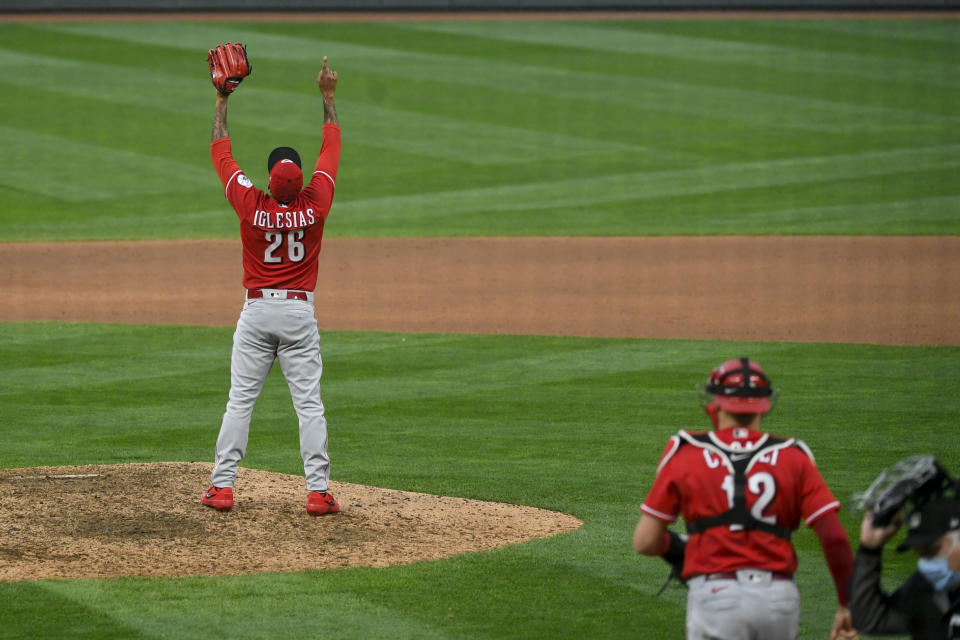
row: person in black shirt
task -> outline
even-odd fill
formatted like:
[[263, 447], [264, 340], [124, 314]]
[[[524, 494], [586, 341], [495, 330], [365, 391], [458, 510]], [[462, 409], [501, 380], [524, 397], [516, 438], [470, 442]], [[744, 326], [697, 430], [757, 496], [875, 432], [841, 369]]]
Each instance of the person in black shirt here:
[[918, 555], [918, 569], [893, 593], [885, 593], [880, 586], [883, 546], [892, 538], [903, 523], [902, 516], [886, 526], [874, 526], [872, 513], [867, 512], [861, 526], [860, 546], [855, 557], [850, 592], [850, 609], [854, 628], [863, 633], [881, 635], [896, 635], [909, 634], [913, 640], [960, 640], [960, 499], [940, 497], [915, 509], [907, 518], [908, 535], [896, 550], [914, 549]]

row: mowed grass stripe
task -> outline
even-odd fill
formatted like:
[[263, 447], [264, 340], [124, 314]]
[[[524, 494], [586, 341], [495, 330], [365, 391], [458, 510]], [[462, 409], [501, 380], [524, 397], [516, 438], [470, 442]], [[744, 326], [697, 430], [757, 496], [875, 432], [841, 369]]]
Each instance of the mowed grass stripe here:
[[[786, 391], [779, 408], [796, 420], [814, 419], [807, 411], [819, 400], [801, 391], [815, 379], [813, 364], [796, 364], [798, 353], [815, 360], [834, 354], [836, 369], [862, 367], [860, 357], [877, 365], [849, 385], [866, 387], [886, 398], [875, 410], [915, 408], [911, 398], [948, 383], [958, 372], [945, 370], [960, 352], [952, 347], [884, 347], [775, 343], [746, 345], [700, 341], [326, 332], [324, 393], [331, 411], [361, 443], [370, 420], [378, 423], [375, 448], [407, 447], [389, 436], [390, 432], [417, 431], [429, 439], [450, 428], [467, 438], [562, 437], [542, 430], [542, 424], [574, 426], [587, 420], [593, 426], [575, 438], [624, 437], [621, 427], [641, 408], [651, 421], [698, 419], [693, 382], [701, 378], [693, 373], [713, 366], [717, 350], [748, 351], [778, 373]], [[133, 436], [153, 420], [148, 410], [136, 423], [110, 414], [138, 395], [166, 415], [159, 424], [193, 429], [216, 417], [203, 430], [215, 430], [224, 404], [232, 329], [41, 323], [7, 325], [0, 346], [5, 369], [19, 377], [29, 377], [34, 387], [19, 386], [0, 395], [0, 403], [19, 426], [41, 428], [58, 410], [84, 414], [107, 438], [114, 428]], [[286, 422], [293, 413], [282, 377], [274, 371], [264, 396], [266, 424]], [[948, 420], [960, 399], [946, 399], [930, 410]], [[675, 417], [664, 406], [679, 406], [683, 397], [691, 403]], [[52, 412], [44, 416], [35, 411], [18, 413], [17, 407], [28, 405]], [[83, 377], [78, 375], [77, 364], [87, 358], [91, 363]], [[35, 454], [69, 456], [73, 451], [58, 449]], [[204, 416], [191, 415], [201, 402], [209, 403]], [[610, 450], [595, 454], [617, 458], [626, 452]], [[159, 379], [181, 379], [180, 384], [157, 384]], [[206, 451], [200, 433], [193, 445]], [[923, 381], [930, 375], [939, 382], [928, 387]], [[844, 413], [848, 408], [832, 406], [830, 410]], [[903, 380], [915, 380], [913, 385], [900, 386]], [[624, 393], [642, 387], [641, 394]]]
[[[33, 132], [0, 125], [0, 133], [3, 137], [8, 153], [0, 154], [0, 184], [41, 196], [69, 202], [93, 201], [118, 197], [141, 196], [169, 193], [172, 184], [190, 188], [209, 187], [210, 180], [192, 165], [163, 158], [147, 153], [140, 153], [77, 141], [65, 137]], [[37, 165], [43, 166], [45, 171], [37, 171]]]
[[[514, 384], [502, 375], [507, 368], [532, 385], [549, 385], [569, 377], [569, 372], [557, 373], [573, 353], [576, 357], [578, 376], [615, 375], [623, 371], [636, 370], [638, 365], [630, 354], [621, 350], [616, 343], [570, 344], [570, 353], [557, 353], [555, 343], [517, 338], [519, 344], [525, 344], [525, 350], [512, 356], [478, 349], [474, 337], [427, 335], [413, 336], [398, 343], [392, 338], [381, 341], [348, 343], [343, 353], [337, 352], [337, 358], [374, 361], [414, 348], [434, 349], [440, 355], [427, 363], [420, 363], [401, 371], [385, 371], [360, 380], [349, 380], [341, 389], [348, 403], [368, 405], [382, 387], [390, 388], [393, 403], [398, 398], [422, 398], [427, 390], [434, 397], [458, 397], [467, 386], [478, 392], [507, 391]], [[55, 333], [34, 339], [15, 340], [5, 344], [5, 354], [12, 364], [6, 369], [14, 376], [0, 390], [0, 397], [26, 400], [31, 396], [35, 404], [48, 406], [64, 391], [119, 388], [155, 383], [158, 388], [182, 390], [189, 375], [205, 375], [229, 365], [229, 339], [208, 342], [200, 347], [180, 347], [175, 341], [145, 344], [139, 356], [162, 359], [171, 364], [159, 371], [151, 368], [133, 371], [125, 365], [126, 354], [117, 354], [105, 347], [113, 335], [123, 337], [141, 332], [141, 328], [131, 327], [125, 331], [120, 327], [98, 331], [95, 325], [86, 330], [84, 343], [75, 346], [76, 334], [68, 325], [66, 335], [58, 337], [60, 325], [42, 322], [38, 327], [48, 327]], [[641, 369], [663, 366], [679, 353], [665, 347], [656, 357], [644, 359]], [[17, 357], [40, 349], [48, 353], [48, 359]], [[172, 328], [164, 331], [174, 336], [191, 333], [192, 329]], [[463, 359], [467, 353], [472, 364], [467, 370], [463, 365]], [[223, 334], [223, 329], [209, 329], [211, 335]]]
[[[373, 149], [385, 149], [408, 155], [416, 155], [431, 161], [446, 161], [469, 165], [506, 165], [535, 162], [561, 156], [573, 161], [582, 156], [622, 155], [659, 157], [659, 150], [560, 133], [541, 132], [495, 124], [478, 123], [456, 117], [422, 113], [367, 104], [345, 97], [337, 102], [346, 130], [344, 134], [350, 144], [361, 144]], [[247, 101], [238, 102], [229, 115], [230, 122], [253, 125], [271, 132], [308, 131], [317, 127], [319, 101], [316, 95], [284, 93], [250, 87], [246, 92]], [[276, 114], [277, 103], [283, 103], [288, 110], [281, 119]], [[359, 127], [349, 127], [352, 122], [361, 123]]]
[[[187, 231], [195, 238], [221, 238], [238, 234], [237, 218], [225, 200], [220, 207], [199, 210], [191, 199], [180, 205], [171, 205], [158, 195], [159, 202], [142, 203], [142, 196], [136, 195], [130, 198], [103, 200], [86, 200], [70, 202], [70, 216], [65, 217], [63, 211], [35, 209], [32, 216], [10, 214], [3, 226], [5, 241], [94, 240], [140, 239], [149, 238], [179, 238]], [[0, 185], [0, 189], [7, 189], [11, 195], [8, 202], [28, 210], [31, 201], [37, 199], [36, 193], [22, 188], [18, 185]], [[115, 210], [138, 211], [138, 215], [118, 215]], [[63, 201], [52, 199], [62, 206]]]
[[[224, 615], [229, 612], [231, 637], [239, 639], [271, 638], [279, 635], [290, 640], [310, 640], [317, 637], [318, 609], [336, 612], [336, 638], [360, 637], [385, 640], [422, 638], [426, 640], [443, 640], [451, 637], [425, 621], [369, 600], [361, 593], [326, 587], [302, 588], [286, 592], [283, 597], [265, 598], [262, 589], [227, 589], [218, 600], [221, 604], [226, 601], [231, 610], [227, 613], [218, 607], [200, 607], [189, 597], [176, 597], [157, 602], [145, 602], [133, 609], [106, 584], [102, 589], [77, 590], [69, 581], [46, 581], [39, 585], [52, 596], [69, 602], [69, 606], [82, 608], [96, 619], [102, 617], [131, 635], [121, 636], [148, 639], [168, 638], [171, 629], [175, 629], [179, 638], [201, 638], [220, 637], [210, 630], [224, 627]], [[317, 598], [322, 595], [323, 607], [318, 607]], [[324, 626], [333, 626], [329, 618]]]
[[[320, 147], [320, 113], [314, 80], [318, 58], [330, 54], [343, 78], [339, 100], [345, 142], [337, 198], [328, 233], [342, 235], [587, 235], [739, 232], [738, 223], [764, 233], [946, 233], [960, 222], [935, 208], [921, 208], [913, 219], [863, 215], [874, 204], [956, 196], [956, 165], [936, 149], [957, 146], [956, 89], [864, 78], [847, 80], [813, 71], [750, 70], [738, 64], [696, 62], [681, 58], [569, 47], [569, 38], [542, 44], [428, 30], [428, 24], [351, 24], [317, 32], [313, 24], [93, 23], [0, 26], [0, 62], [8, 71], [0, 87], [19, 97], [0, 108], [5, 127], [84, 145], [69, 160], [82, 160], [81, 180], [62, 189], [72, 209], [65, 217], [52, 178], [31, 186], [18, 168], [0, 179], [0, 192], [7, 203], [2, 238], [224, 237], [235, 234], [235, 224], [208, 161], [212, 93], [202, 57], [212, 41], [248, 39], [255, 70], [231, 103], [229, 119], [236, 157], [257, 185], [265, 186], [264, 158], [275, 145], [291, 144], [309, 159]], [[698, 41], [727, 50], [777, 46], [776, 35], [793, 32], [785, 48], [802, 50], [803, 35], [765, 23], [666, 21], [574, 24], [527, 26], [541, 35], [585, 28], [588, 40], [610, 31], [624, 42], [650, 34]], [[918, 68], [930, 61], [947, 64], [940, 42], [896, 39], [890, 55]], [[810, 50], [875, 53], [879, 38], [814, 32]], [[31, 147], [21, 140], [5, 167], [19, 167], [29, 150], [42, 165], [56, 167], [59, 179], [73, 181], [55, 154], [57, 142]], [[113, 150], [162, 158], [172, 169], [155, 178], [144, 164], [110, 156]], [[709, 208], [720, 214], [715, 225], [699, 213]], [[88, 81], [62, 82], [61, 71]], [[764, 211], [775, 212], [767, 224], [758, 215]], [[118, 171], [98, 170], [119, 162]], [[793, 222], [778, 228], [785, 214]], [[37, 189], [54, 198], [37, 198]]]
[[[348, 99], [340, 101], [341, 108], [352, 120], [365, 123], [363, 127], [350, 132], [352, 140], [369, 146], [419, 154], [426, 157], [478, 164], [504, 164], [535, 161], [560, 155], [570, 156], [612, 153], [652, 153], [643, 147], [604, 141], [560, 133], [544, 133], [508, 126], [470, 122], [440, 115], [430, 115], [367, 104]], [[3, 84], [35, 87], [65, 94], [119, 104], [139, 106], [207, 119], [210, 109], [204, 102], [211, 92], [206, 84], [198, 82], [195, 74], [181, 76], [157, 71], [146, 76], [139, 68], [67, 60], [46, 56], [38, 56], [0, 50], [0, 62], [5, 69]], [[317, 95], [244, 86], [244, 100], [230, 110], [229, 123], [248, 123], [270, 131], [309, 131], [317, 128], [318, 102]], [[84, 83], [61, 83], [64, 72], [86, 78]], [[277, 104], [285, 105], [283, 118], [277, 115]], [[156, 93], [157, 85], [164, 86], [164, 91]]]
[[[535, 64], [521, 56], [509, 61], [479, 56], [436, 54], [366, 45], [360, 47], [335, 40], [329, 43], [334, 50], [343, 46], [344, 63], [374, 74], [388, 65], [391, 74], [423, 80], [435, 80], [494, 89], [506, 86], [518, 91], [629, 105], [642, 109], [659, 109], [764, 125], [836, 131], [862, 127], [865, 122], [882, 119], [896, 125], [912, 122], [954, 122], [957, 118], [907, 109], [898, 109], [797, 95], [772, 94], [755, 85], [748, 89], [693, 82], [655, 76], [638, 63], [661, 56], [660, 43], [652, 44], [643, 56], [621, 56], [607, 61], [620, 67], [620, 74], [565, 68], [563, 64]], [[501, 27], [539, 29], [531, 23], [475, 23], [395, 23], [390, 29], [431, 34], [442, 33], [467, 34], [489, 42], [488, 48], [500, 48]], [[547, 49], [574, 46], [582, 40], [552, 31], [564, 23], [544, 23], [543, 37], [533, 40]], [[628, 42], [658, 35], [635, 31], [619, 31]], [[596, 30], [598, 39], [611, 35], [610, 27]], [[633, 59], [640, 72], [623, 67], [623, 62]], [[577, 33], [591, 30], [586, 24], [568, 27]], [[713, 64], [725, 62], [706, 53], [705, 58]], [[906, 79], [916, 78], [918, 72], [912, 65]], [[737, 42], [715, 41], [728, 47], [738, 47]], [[252, 39], [264, 37], [260, 32], [247, 32]], [[780, 120], [765, 120], [767, 112], [775, 114]], [[687, 42], [680, 42], [676, 47], [682, 51]], [[272, 36], [287, 39], [292, 36]]]
[[[534, 87], [559, 87], [560, 91], [553, 94], [588, 99], [594, 97], [656, 109], [678, 109], [688, 113], [772, 125], [831, 131], [847, 130], [861, 127], [876, 128], [876, 121], [883, 121], [885, 126], [900, 126], [923, 123], [952, 122], [955, 118], [900, 109], [893, 109], [794, 96], [780, 96], [759, 91], [749, 91], [628, 77], [565, 72], [552, 69], [492, 63], [474, 59], [405, 52], [400, 50], [328, 41], [328, 47], [343, 47], [342, 57], [349, 64], [364, 69], [363, 60], [368, 62], [365, 70], [382, 70], [386, 65], [395, 73], [408, 77], [456, 82], [476, 82], [477, 78], [499, 86], [524, 87], [525, 92]], [[315, 60], [316, 40], [239, 30], [233, 36], [245, 37], [264, 48], [257, 54], [260, 58]], [[157, 44], [170, 43], [165, 34], [148, 24], [118, 35], [107, 26], [81, 24], [52, 25], [48, 28], [67, 29], [72, 33], [94, 33], [100, 36], [151, 41]], [[189, 24], [187, 33], [178, 33], [177, 46], [193, 49], [211, 38], [217, 28]], [[461, 26], [427, 25], [431, 29], [459, 29]], [[480, 74], [479, 66], [492, 64], [496, 67]], [[637, 31], [623, 32], [636, 38]], [[916, 75], [916, 69], [912, 68], [911, 77]], [[537, 84], [540, 75], [547, 76]]]
[[813, 49], [675, 35], [671, 35], [635, 29], [621, 30], [609, 23], [599, 28], [561, 22], [519, 22], [439, 22], [420, 25], [419, 29], [533, 44], [549, 44], [562, 43], [566, 46], [604, 52], [629, 53], [694, 61], [712, 65], [719, 64], [867, 77], [879, 80], [930, 84], [943, 87], [954, 87], [960, 61], [929, 61], [919, 67], [914, 61], [901, 59], [895, 56], [864, 55], [832, 51], [822, 52]]
[[[507, 64], [492, 60], [447, 54], [433, 54], [347, 42], [330, 38], [317, 39], [293, 35], [280, 35], [238, 27], [230, 30], [230, 37], [246, 41], [252, 59], [280, 62], [289, 67], [291, 62], [303, 63], [305, 69], [314, 69], [318, 59], [327, 54], [345, 74], [358, 71], [372, 76], [364, 84], [382, 78], [402, 78], [434, 83], [437, 106], [446, 106], [445, 94], [457, 95], [458, 87], [442, 90], [441, 84], [496, 89], [499, 93], [520, 92], [545, 93], [552, 96], [637, 104], [621, 81], [597, 94], [601, 82], [591, 82], [591, 74], [578, 74], [524, 65], [519, 61]], [[178, 25], [177, 38], [173, 41], [160, 24], [134, 23], [122, 31], [101, 23], [45, 24], [46, 29], [136, 43], [143, 42], [195, 51], [222, 34], [222, 27], [190, 23]], [[386, 107], [378, 105], [381, 100], [360, 101], [347, 91], [342, 91], [343, 117], [377, 128], [383, 119], [391, 134], [367, 137], [403, 149], [408, 141], [423, 143], [434, 138], [434, 130], [417, 127], [417, 136], [403, 135], [408, 117], [418, 117], [394, 106]], [[621, 136], [614, 140], [591, 139], [553, 129], [536, 139], [549, 147], [560, 143], [547, 140], [555, 137], [597, 151], [643, 149], [644, 145], [623, 144], [630, 136]], [[462, 120], [469, 128], [460, 139], [452, 141], [454, 147], [470, 143], [470, 138], [485, 138], [496, 125], [476, 121], [476, 110], [457, 111], [457, 118], [437, 117], [441, 136], [451, 121]], [[281, 86], [266, 73], [256, 73], [244, 86], [245, 93], [262, 86]], [[301, 82], [286, 87], [283, 103], [291, 105], [284, 117], [297, 117], [297, 112], [288, 101], [296, 99], [290, 87], [305, 84]], [[274, 101], [263, 107], [275, 109], [261, 123], [277, 120], [275, 110], [281, 96], [274, 96]], [[577, 134], [589, 130], [589, 122], [577, 125]], [[187, 78], [194, 78], [196, 69], [181, 69]], [[349, 105], [362, 111], [358, 118], [350, 114]], [[476, 93], [475, 100], [490, 100], [484, 94]], [[425, 118], [416, 124], [434, 124], [432, 120]], [[618, 81], [616, 75], [599, 80]], [[660, 149], [660, 153], [670, 155], [670, 149]], [[352, 135], [364, 135], [362, 127]], [[509, 129], [508, 134], [517, 135], [517, 129]], [[303, 123], [302, 118], [294, 122], [299, 128]], [[443, 144], [451, 142], [445, 136]], [[395, 136], [400, 142], [391, 142]]]
[[[545, 388], [569, 379], [572, 375], [566, 364], [574, 357], [577, 363], [576, 377], [592, 378], [615, 377], [627, 371], [648, 370], [662, 366], [677, 351], [667, 348], [662, 355], [639, 364], [629, 352], [621, 350], [616, 344], [604, 344], [591, 348], [577, 345], [568, 352], [558, 352], [551, 349], [540, 353], [523, 352], [505, 358], [502, 353], [491, 359], [475, 351], [475, 341], [468, 338], [444, 344], [451, 358], [432, 362], [429, 369], [405, 371], [400, 373], [349, 382], [341, 388], [350, 405], [376, 403], [377, 387], [384, 385], [390, 388], [394, 398], [385, 399], [386, 403], [403, 402], [405, 398], [416, 403], [429, 395], [431, 402], [449, 400], [462, 397], [465, 393], [500, 394], [507, 392], [516, 384], [516, 378], [521, 377], [526, 385]], [[463, 359], [468, 353], [471, 366], [463, 367]], [[504, 376], [504, 370], [513, 371], [512, 376]], [[530, 341], [530, 348], [535, 349], [536, 341]]]
[[[738, 235], [747, 230], [756, 235], [801, 234], [813, 224], [825, 234], [854, 235], [864, 229], [882, 227], [886, 233], [899, 235], [936, 234], [949, 230], [960, 209], [960, 196], [921, 197], [892, 201], [878, 200], [884, 196], [885, 181], [883, 177], [867, 181], [858, 181], [864, 188], [863, 202], [825, 206], [820, 205], [773, 209], [752, 209], [757, 205], [741, 193], [718, 194], [708, 208], [691, 198], [672, 198], [673, 202], [655, 200], [643, 204], [644, 208], [669, 207], [676, 209], [685, 207], [682, 219], [674, 222], [650, 223], [645, 230], [650, 236], [681, 232], [691, 234], [708, 233], [722, 235]], [[791, 189], [780, 189], [785, 202], [803, 201], [803, 185], [793, 185]], [[591, 213], [598, 218], [610, 220], [611, 229], [619, 228], [618, 223], [609, 218], [605, 207], [599, 207]]]
[[820, 206], [746, 212], [738, 212], [737, 225], [757, 223], [781, 228], [785, 232], [796, 232], [812, 222], [822, 227], [825, 232], [849, 233], [850, 220], [868, 220], [878, 224], [901, 224], [908, 228], [910, 223], [936, 226], [944, 229], [955, 218], [960, 210], [960, 196], [941, 196], [882, 202], [870, 202], [854, 205]]
[[[423, 61], [423, 54], [414, 54], [417, 63], [401, 63], [393, 75], [428, 82], [442, 82], [499, 91], [507, 89], [524, 94], [628, 106], [636, 110], [637, 119], [642, 120], [655, 112], [687, 114], [702, 120], [714, 120], [718, 126], [731, 122], [749, 124], [753, 128], [788, 129], [823, 132], [874, 131], [907, 126], [945, 126], [960, 121], [956, 116], [815, 97], [777, 94], [759, 88], [745, 89], [637, 75], [619, 75], [599, 71], [589, 72], [521, 63], [507, 63], [477, 59], [435, 56]], [[393, 57], [390, 51], [384, 51], [384, 58], [372, 57], [368, 61], [345, 57], [345, 66], [373, 74], [382, 73], [385, 63]], [[401, 59], [410, 54], [398, 54]]]
[[[33, 87], [70, 96], [100, 100], [105, 102], [139, 106], [197, 116], [210, 117], [211, 108], [200, 99], [209, 97], [208, 85], [201, 84], [195, 76], [177, 69], [174, 73], [159, 68], [148, 74], [138, 67], [79, 60], [63, 57], [26, 53], [0, 48], [0, 62], [5, 70], [1, 82], [12, 85]], [[84, 78], [84, 82], [63, 83], [64, 74]]]
[[743, 163], [659, 172], [645, 172], [615, 176], [579, 178], [573, 176], [538, 183], [485, 189], [462, 190], [424, 195], [351, 201], [338, 205], [339, 213], [361, 221], [385, 219], [399, 210], [408, 209], [420, 218], [449, 215], [464, 215], [485, 211], [523, 211], [624, 201], [639, 201], [676, 195], [702, 194], [775, 185], [791, 185], [896, 174], [905, 166], [917, 171], [960, 168], [960, 145], [943, 145], [938, 147], [925, 147], [832, 156], [825, 156]]
[[[746, 89], [642, 76], [578, 71], [514, 61], [506, 62], [476, 57], [422, 53], [393, 48], [359, 45], [331, 39], [323, 41], [324, 52], [348, 70], [358, 70], [371, 74], [385, 74], [430, 82], [453, 83], [502, 91], [507, 88], [520, 92], [633, 106], [642, 110], [658, 110], [764, 126], [830, 132], [877, 128], [880, 121], [886, 127], [959, 122], [958, 117], [795, 95], [777, 95], [758, 88]], [[239, 29], [232, 34], [235, 39], [242, 38], [257, 58], [316, 63], [318, 41], [308, 38]], [[484, 23], [441, 23], [411, 26], [397, 25], [397, 29], [409, 28], [414, 35], [421, 29], [443, 33], [465, 33], [495, 40], [501, 38], [501, 30]], [[211, 39], [216, 28], [190, 24], [179, 35], [176, 46], [192, 50]], [[159, 45], [169, 40], [150, 25], [111, 37], [134, 41], [138, 38]], [[74, 23], [51, 26], [71, 32], [110, 37], [111, 31], [95, 24]], [[547, 45], [566, 41], [567, 33], [548, 30], [529, 42]], [[623, 38], [632, 42], [650, 37], [677, 38], [622, 30]], [[666, 55], [654, 42], [645, 54]], [[908, 65], [907, 79], [917, 77], [916, 64]], [[530, 28], [530, 23], [507, 23], [511, 28]], [[726, 61], [706, 53], [705, 58], [713, 63]], [[611, 33], [609, 29], [597, 29], [598, 36]], [[570, 25], [578, 33], [589, 28]], [[808, 70], [802, 57], [798, 68]], [[730, 48], [737, 43], [718, 41]], [[384, 108], [385, 116], [390, 117], [392, 111]], [[558, 23], [543, 23], [556, 29]], [[684, 41], [676, 49], [683, 50]], [[929, 63], [921, 67], [929, 71]]]
[[926, 41], [956, 46], [960, 41], [960, 27], [955, 20], [921, 20], [911, 21], [909, 29], [904, 29], [903, 21], [895, 20], [809, 20], [777, 21], [778, 28], [846, 34], [854, 36], [871, 36], [886, 40]]
[[701, 37], [690, 37], [617, 29], [615, 23], [578, 23], [562, 21], [551, 22], [519, 21], [498, 21], [417, 23], [406, 27], [425, 31], [484, 37], [489, 39], [584, 49], [593, 51], [679, 57], [720, 62], [733, 62], [745, 57], [769, 55], [776, 47]]

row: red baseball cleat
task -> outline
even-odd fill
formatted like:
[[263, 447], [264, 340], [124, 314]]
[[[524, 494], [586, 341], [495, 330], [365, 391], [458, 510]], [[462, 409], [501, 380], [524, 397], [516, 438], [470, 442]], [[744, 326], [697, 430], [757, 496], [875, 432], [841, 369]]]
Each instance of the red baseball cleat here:
[[211, 486], [201, 497], [202, 504], [212, 507], [219, 511], [229, 511], [233, 506], [233, 493], [232, 488], [228, 487], [222, 488]]
[[316, 516], [331, 513], [335, 513], [340, 511], [340, 505], [332, 495], [328, 492], [323, 492], [311, 491], [309, 494], [306, 509], [308, 514]]

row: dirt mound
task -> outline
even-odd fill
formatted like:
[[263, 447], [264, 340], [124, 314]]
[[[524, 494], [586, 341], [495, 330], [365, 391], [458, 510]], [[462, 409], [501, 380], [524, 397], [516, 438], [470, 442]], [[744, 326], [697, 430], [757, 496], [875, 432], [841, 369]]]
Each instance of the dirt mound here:
[[330, 488], [344, 509], [341, 513], [314, 518], [305, 513], [306, 491], [302, 477], [242, 468], [237, 479], [235, 509], [226, 513], [203, 507], [198, 500], [213, 467], [208, 463], [163, 463], [0, 469], [0, 582], [26, 579], [146, 576], [221, 575], [269, 571], [293, 571], [360, 566], [383, 567], [496, 548], [577, 529], [583, 523], [572, 516], [530, 507], [446, 497], [334, 482]]

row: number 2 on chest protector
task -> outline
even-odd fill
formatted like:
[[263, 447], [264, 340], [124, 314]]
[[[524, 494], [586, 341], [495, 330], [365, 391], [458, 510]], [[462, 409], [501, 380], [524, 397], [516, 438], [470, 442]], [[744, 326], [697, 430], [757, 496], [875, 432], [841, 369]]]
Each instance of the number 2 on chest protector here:
[[305, 247], [301, 241], [304, 237], [305, 233], [303, 229], [289, 231], [285, 234], [278, 232], [265, 232], [265, 240], [269, 243], [264, 252], [264, 263], [271, 264], [279, 264], [283, 262], [282, 252], [281, 248], [285, 239], [287, 248], [286, 253], [289, 260], [295, 263], [302, 261], [305, 256]]
[[[776, 480], [769, 472], [760, 472], [750, 475], [747, 479], [747, 489], [758, 498], [750, 510], [754, 518], [772, 524], [776, 524], [776, 517], [772, 515], [766, 516], [763, 512], [771, 504], [777, 493]], [[734, 508], [734, 475], [726, 475], [722, 482], [721, 487], [726, 495], [730, 508]], [[776, 466], [778, 459], [779, 449], [762, 453], [757, 460], [757, 463], [765, 463], [771, 466]], [[703, 456], [708, 468], [714, 469], [721, 465], [721, 458], [704, 449]], [[743, 528], [738, 525], [731, 525], [731, 530], [739, 530]]]
[[[753, 506], [750, 510], [751, 515], [758, 520], [772, 524], [777, 523], [774, 515], [765, 516], [763, 512], [773, 501], [777, 493], [777, 486], [775, 478], [769, 472], [759, 472], [748, 477], [746, 487], [757, 498]], [[722, 481], [721, 488], [726, 494], [730, 508], [734, 507], [735, 494], [734, 475], [726, 475]], [[738, 530], [739, 525], [731, 525], [731, 530]]]

